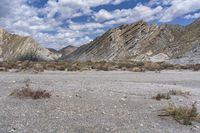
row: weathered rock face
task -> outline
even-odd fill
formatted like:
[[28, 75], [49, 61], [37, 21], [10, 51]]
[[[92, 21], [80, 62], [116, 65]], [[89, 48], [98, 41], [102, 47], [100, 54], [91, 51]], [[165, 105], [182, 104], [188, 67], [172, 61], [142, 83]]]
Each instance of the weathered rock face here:
[[77, 47], [70, 45], [66, 47], [65, 47], [58, 51], [60, 53], [64, 56], [68, 55], [75, 51], [76, 49], [77, 51]]
[[60, 56], [59, 54], [55, 54], [51, 52], [47, 49], [40, 47], [38, 43], [36, 41], [29, 37], [22, 37], [18, 35], [12, 34], [9, 33], [2, 29], [0, 29], [0, 60], [17, 60], [21, 58], [26, 58], [26, 56], [34, 56], [42, 60], [54, 60], [59, 58]]
[[80, 47], [70, 55], [64, 57], [65, 59], [70, 60], [79, 60], [83, 61], [88, 60], [120, 60], [127, 59], [139, 61], [167, 61], [174, 58], [184, 56], [189, 50], [193, 48], [193, 49], [199, 45], [198, 41], [200, 38], [200, 21], [198, 20], [191, 24], [187, 26], [173, 25], [163, 25], [157, 26], [156, 24], [150, 25], [142, 21], [133, 24], [127, 25], [123, 25], [119, 27], [110, 30], [100, 37], [96, 38], [95, 40], [88, 44], [84, 45]]

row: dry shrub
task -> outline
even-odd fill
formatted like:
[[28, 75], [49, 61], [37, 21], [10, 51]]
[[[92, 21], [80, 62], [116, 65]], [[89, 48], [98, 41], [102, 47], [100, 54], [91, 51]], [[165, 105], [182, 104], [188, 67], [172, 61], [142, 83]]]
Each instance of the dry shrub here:
[[196, 104], [195, 102], [191, 107], [187, 106], [176, 106], [172, 104], [168, 105], [170, 106], [161, 110], [160, 109], [161, 113], [161, 114], [158, 115], [162, 117], [166, 116], [170, 116], [174, 118], [174, 120], [175, 120], [181, 124], [186, 125], [192, 125], [192, 121], [199, 121], [200, 119], [200, 117], [197, 111]]
[[29, 61], [25, 61], [23, 62], [22, 63], [20, 69], [23, 70], [27, 70], [32, 68], [34, 63], [33, 63]]
[[170, 96], [171, 95], [182, 96], [186, 97], [191, 95], [190, 91], [186, 91], [176, 90], [171, 90], [168, 92]]
[[193, 71], [199, 71], [200, 69], [200, 64], [195, 64], [197, 65], [193, 65], [189, 68], [192, 68]]
[[170, 90], [169, 92], [165, 93], [159, 93], [155, 96], [151, 98], [154, 99], [155, 99], [159, 101], [162, 99], [167, 99], [167, 100], [171, 99], [171, 96], [182, 96], [186, 97], [191, 95], [190, 92], [191, 91], [187, 91], [175, 90]]
[[92, 65], [92, 69], [100, 70], [105, 71], [109, 71], [112, 66], [113, 65], [111, 65], [105, 61], [99, 61], [101, 62], [97, 62]]
[[158, 63], [149, 62], [145, 62], [144, 64], [144, 68], [147, 70], [151, 71], [155, 71], [162, 70], [162, 66]]
[[22, 99], [22, 98], [26, 98], [39, 99], [46, 98], [50, 98], [51, 96], [50, 92], [49, 92], [45, 90], [33, 90], [30, 86], [30, 82], [31, 81], [27, 80], [25, 86], [20, 89], [16, 89], [9, 95], [11, 96]]
[[143, 68], [137, 67], [135, 67], [130, 71], [135, 72], [144, 72], [145, 70]]
[[155, 96], [151, 98], [154, 99], [155, 99], [159, 101], [162, 99], [167, 99], [165, 100], [171, 99], [171, 95], [170, 97], [169, 93], [159, 93]]
[[56, 70], [63, 71], [67, 70], [66, 69], [66, 66], [64, 65], [58, 65], [60, 66], [56, 66]]
[[35, 64], [33, 69], [38, 72], [44, 72], [44, 69], [42, 65], [38, 63], [36, 64]]
[[0, 71], [2, 72], [6, 72], [7, 70], [8, 69], [4, 67], [0, 67]]

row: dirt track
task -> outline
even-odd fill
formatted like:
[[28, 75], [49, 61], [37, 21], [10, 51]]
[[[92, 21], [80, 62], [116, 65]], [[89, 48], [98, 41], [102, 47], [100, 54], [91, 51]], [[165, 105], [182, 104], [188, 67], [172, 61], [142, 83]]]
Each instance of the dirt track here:
[[[169, 118], [161, 118], [157, 116], [160, 109], [167, 106], [169, 102], [184, 105], [191, 105], [193, 101], [198, 101], [198, 109], [200, 112], [200, 72], [196, 72], [184, 71], [180, 72], [176, 71], [166, 71], [159, 73], [152, 72], [138, 73], [114, 71], [115, 72], [98, 72], [92, 71], [90, 72], [47, 72], [39, 74], [21, 73], [0, 73], [0, 132], [3, 133], [11, 132], [22, 133], [73, 133], [86, 133], [90, 132], [101, 133], [107, 132], [134, 133], [162, 133], [182, 133], [199, 132], [200, 123], [193, 123], [193, 126], [184, 126]], [[36, 89], [40, 88], [50, 90], [53, 96], [49, 99], [34, 100], [30, 99], [18, 99], [7, 96], [15, 89], [22, 87], [26, 79], [30, 79], [32, 88]], [[193, 94], [188, 98], [179, 96], [175, 96], [170, 100], [156, 101], [150, 98], [160, 92], [166, 92], [173, 89], [176, 90], [189, 90]]]

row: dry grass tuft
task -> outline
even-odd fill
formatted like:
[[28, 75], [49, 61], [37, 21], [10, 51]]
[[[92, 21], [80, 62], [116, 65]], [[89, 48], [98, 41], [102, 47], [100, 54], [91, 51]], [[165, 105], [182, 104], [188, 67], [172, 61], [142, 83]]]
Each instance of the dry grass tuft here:
[[159, 93], [155, 96], [151, 98], [154, 99], [155, 99], [159, 101], [162, 99], [167, 99], [167, 100], [171, 99], [171, 96], [182, 96], [186, 97], [191, 95], [190, 92], [191, 91], [187, 91], [175, 90], [171, 90], [167, 93]]
[[197, 111], [196, 104], [195, 102], [191, 107], [187, 106], [176, 106], [172, 104], [168, 105], [170, 106], [166, 108], [161, 110], [161, 114], [159, 116], [163, 117], [167, 116], [171, 116], [175, 120], [181, 124], [186, 125], [192, 125], [192, 121], [199, 121], [200, 119], [200, 117]]
[[13, 91], [10, 95], [11, 96], [22, 99], [23, 98], [30, 98], [35, 99], [50, 98], [51, 96], [51, 95], [48, 91], [44, 90], [32, 90], [30, 86], [30, 80], [27, 80], [25, 83], [25, 87], [20, 88], [22, 89], [17, 89]]

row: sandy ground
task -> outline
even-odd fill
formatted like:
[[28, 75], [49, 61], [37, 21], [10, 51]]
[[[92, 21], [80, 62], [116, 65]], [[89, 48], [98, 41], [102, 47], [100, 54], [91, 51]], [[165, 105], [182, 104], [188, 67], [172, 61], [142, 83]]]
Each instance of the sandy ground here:
[[[99, 133], [111, 132], [122, 133], [195, 133], [200, 132], [200, 123], [193, 123], [193, 126], [185, 126], [178, 123], [171, 118], [161, 118], [157, 116], [160, 113], [157, 111], [165, 107], [170, 103], [174, 103], [182, 105], [191, 105], [194, 100], [198, 102], [197, 108], [200, 112], [200, 72], [180, 71], [164, 71], [160, 73], [150, 72], [140, 73], [113, 71], [115, 72], [99, 72], [91, 71], [89, 72], [45, 72], [40, 74], [22, 73], [0, 73], [0, 133], [16, 132], [17, 133]], [[8, 96], [14, 89], [22, 87], [26, 79], [31, 79], [31, 88], [38, 89], [38, 88], [50, 90], [53, 96], [49, 99], [42, 99], [38, 100], [26, 99], [18, 99]], [[157, 101], [150, 98], [160, 92], [167, 92], [172, 89], [177, 90], [190, 90], [192, 94], [189, 98], [178, 96], [173, 96], [171, 100], [167, 100]]]

